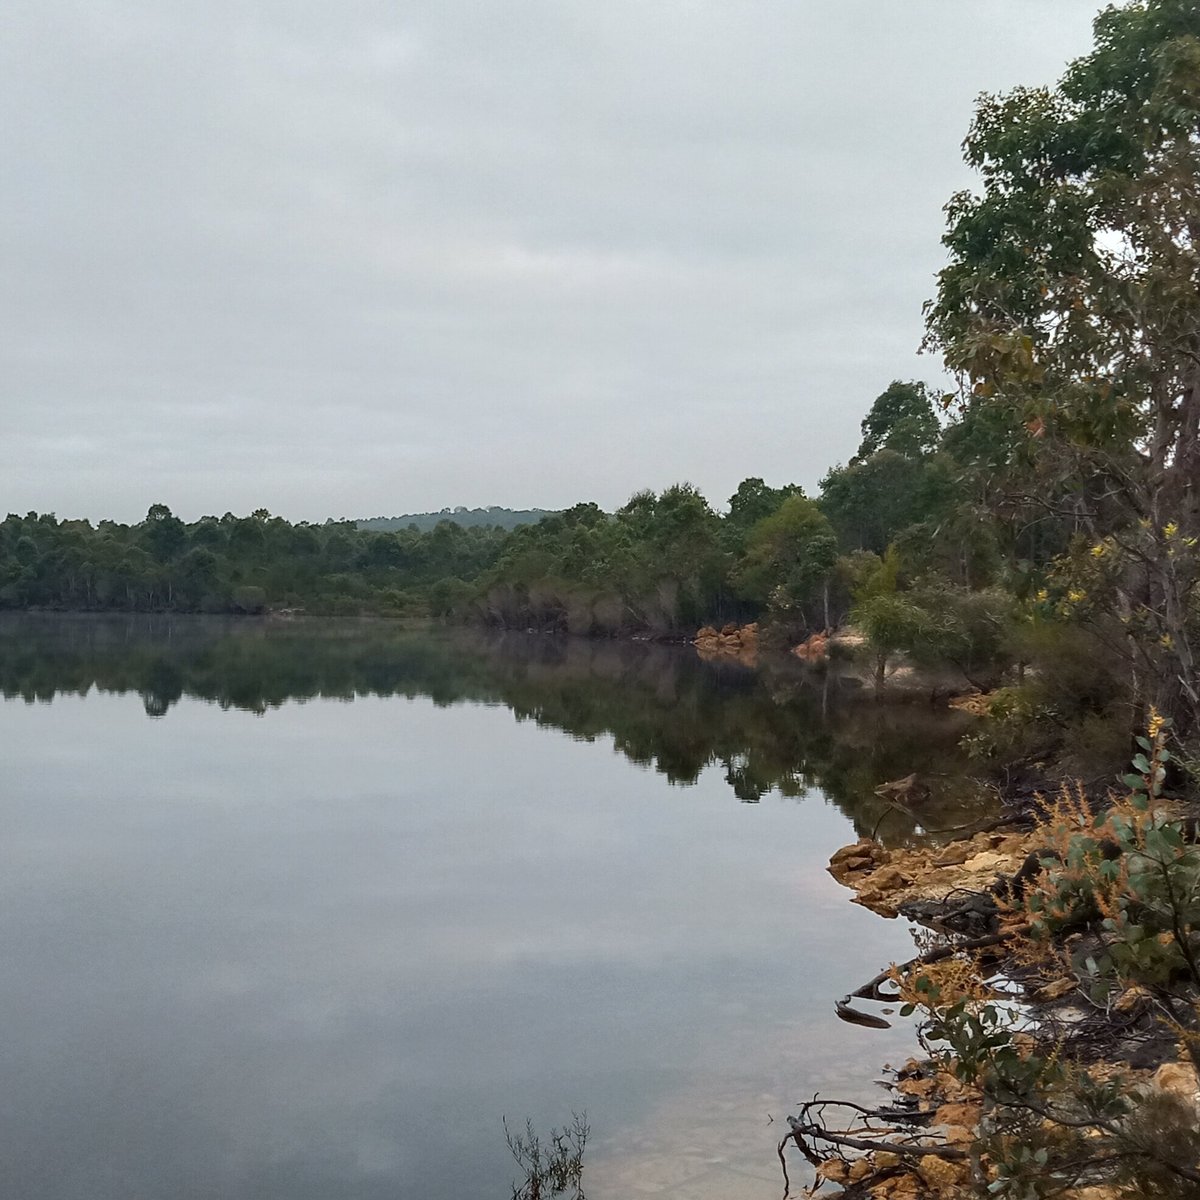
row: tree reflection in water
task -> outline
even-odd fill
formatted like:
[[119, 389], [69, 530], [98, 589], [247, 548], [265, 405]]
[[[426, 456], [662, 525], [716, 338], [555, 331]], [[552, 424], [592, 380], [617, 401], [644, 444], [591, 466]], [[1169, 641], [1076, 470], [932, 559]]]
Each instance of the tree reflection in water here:
[[[816, 790], [853, 820], [857, 831], [894, 843], [978, 817], [986, 801], [967, 778], [968, 765], [957, 744], [970, 718], [919, 704], [878, 704], [848, 676], [813, 671], [787, 659], [750, 668], [734, 662], [701, 662], [689, 647], [452, 630], [414, 629], [386, 621], [239, 619], [167, 616], [93, 617], [8, 613], [0, 618], [0, 693], [34, 702], [90, 691], [139, 694], [150, 717], [163, 718], [184, 697], [261, 714], [290, 701], [381, 696], [425, 697], [436, 705], [503, 704], [518, 718], [589, 741], [610, 736], [618, 752], [682, 787], [695, 783], [702, 771], [716, 764], [738, 800], [753, 804], [772, 791], [800, 800]], [[931, 796], [911, 811], [891, 807], [874, 792], [879, 784], [916, 772], [931, 785]]]

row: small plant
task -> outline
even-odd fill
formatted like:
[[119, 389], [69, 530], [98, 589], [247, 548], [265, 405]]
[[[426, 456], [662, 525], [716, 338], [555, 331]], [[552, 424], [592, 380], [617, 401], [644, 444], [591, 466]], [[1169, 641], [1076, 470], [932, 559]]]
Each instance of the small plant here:
[[572, 1200], [585, 1200], [582, 1184], [583, 1156], [590, 1130], [585, 1114], [572, 1114], [571, 1124], [560, 1129], [550, 1129], [549, 1146], [544, 1146], [530, 1119], [526, 1120], [525, 1133], [514, 1133], [504, 1120], [505, 1139], [509, 1149], [524, 1176], [522, 1182], [512, 1184], [511, 1200], [548, 1200], [552, 1197], [569, 1195]]

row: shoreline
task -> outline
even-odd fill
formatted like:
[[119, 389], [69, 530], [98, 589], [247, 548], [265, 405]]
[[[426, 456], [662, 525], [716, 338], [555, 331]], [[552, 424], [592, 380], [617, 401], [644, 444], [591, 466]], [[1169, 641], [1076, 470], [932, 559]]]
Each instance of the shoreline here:
[[[852, 893], [849, 900], [886, 919], [904, 918], [930, 932], [927, 946], [905, 964], [893, 964], [835, 1004], [839, 1016], [853, 1024], [890, 1026], [870, 1009], [879, 1004], [924, 1012], [925, 1026], [937, 1010], [922, 997], [922, 973], [955, 973], [957, 988], [977, 1007], [999, 995], [1021, 1029], [1011, 1036], [1019, 1051], [1031, 1059], [1049, 1031], [1060, 1031], [1061, 1047], [1069, 1052], [1073, 1031], [1091, 1020], [1110, 1036], [1083, 1069], [1097, 1078], [1135, 1091], [1141, 1104], [1174, 1103], [1200, 1128], [1200, 1077], [1181, 1042], [1161, 1035], [1138, 1055], [1121, 1053], [1135, 1025], [1154, 1025], [1150, 993], [1138, 984], [1123, 986], [1100, 1015], [1089, 1012], [1082, 981], [1064, 961], [1048, 974], [1026, 950], [1031, 934], [1021, 895], [1047, 870], [1045, 821], [1028, 806], [1001, 814], [993, 827], [942, 844], [890, 849], [868, 836], [835, 851], [826, 870]], [[779, 1143], [779, 1157], [788, 1182], [786, 1151], [798, 1148], [814, 1170], [817, 1182], [840, 1186], [832, 1200], [958, 1200], [996, 1190], [1004, 1168], [997, 1160], [997, 1133], [991, 1122], [997, 1104], [977, 1078], [965, 1080], [961, 1062], [945, 1050], [911, 1058], [892, 1075], [890, 1103], [871, 1110], [839, 1101], [815, 1098], [788, 1120], [791, 1131]], [[1136, 1194], [1097, 1177], [1055, 1190], [1065, 1200], [1116, 1200]], [[1165, 821], [1179, 821], [1179, 809], [1168, 809]], [[849, 1133], [839, 1126], [862, 1125]], [[1109, 794], [1110, 807], [1121, 804]]]

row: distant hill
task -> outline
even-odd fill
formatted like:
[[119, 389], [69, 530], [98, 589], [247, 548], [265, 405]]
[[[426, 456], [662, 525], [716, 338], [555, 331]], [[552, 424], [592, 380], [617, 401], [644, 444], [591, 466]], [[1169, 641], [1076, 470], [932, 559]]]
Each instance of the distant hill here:
[[534, 524], [547, 516], [554, 515], [554, 511], [537, 509], [515, 510], [496, 506], [472, 509], [460, 506], [452, 509], [448, 507], [436, 512], [428, 512], [387, 517], [379, 516], [367, 519], [359, 519], [355, 523], [360, 530], [383, 532], [404, 529], [414, 524], [420, 532], [431, 531], [439, 522], [449, 520], [463, 527], [496, 526], [510, 530], [521, 525]]

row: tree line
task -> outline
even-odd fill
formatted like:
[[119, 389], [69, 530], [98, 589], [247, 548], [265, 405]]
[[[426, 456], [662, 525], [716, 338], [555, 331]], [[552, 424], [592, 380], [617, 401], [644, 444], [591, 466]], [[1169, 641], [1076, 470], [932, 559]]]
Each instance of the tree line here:
[[445, 520], [426, 533], [405, 529], [385, 534], [362, 531], [351, 521], [293, 524], [262, 509], [242, 518], [229, 513], [185, 523], [164, 504], [154, 504], [138, 524], [57, 519], [53, 514], [9, 515], [0, 525], [0, 608], [154, 612], [261, 613], [270, 608], [300, 608], [319, 615], [381, 614], [397, 615], [424, 610], [431, 584], [448, 577], [472, 578], [496, 560], [504, 541], [504, 531], [491, 527], [466, 528]]
[[[164, 504], [154, 504], [140, 523], [58, 519], [52, 514], [10, 514], [0, 525], [0, 608], [253, 614], [286, 607], [324, 615], [421, 613], [506, 627], [595, 635], [687, 636], [705, 621], [764, 620], [789, 637], [842, 620], [862, 578], [870, 574], [902, 533], [918, 548], [923, 524], [945, 524], [965, 500], [961, 472], [935, 415], [933, 398], [923, 384], [896, 382], [878, 398], [863, 423], [863, 446], [848, 466], [832, 469], [814, 501], [796, 484], [773, 488], [757, 477], [744, 480], [721, 514], [689, 483], [636, 494], [614, 514], [588, 502], [511, 529], [441, 518], [430, 528], [379, 529], [353, 521], [293, 524], [262, 509], [241, 517], [228, 513], [185, 523]], [[996, 572], [975, 525], [964, 521], [960, 546], [943, 529], [938, 564], [963, 584], [977, 586]]]

